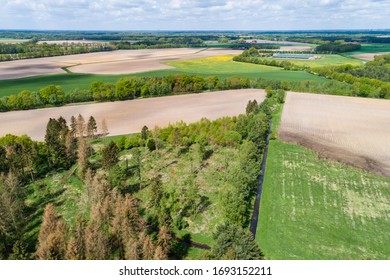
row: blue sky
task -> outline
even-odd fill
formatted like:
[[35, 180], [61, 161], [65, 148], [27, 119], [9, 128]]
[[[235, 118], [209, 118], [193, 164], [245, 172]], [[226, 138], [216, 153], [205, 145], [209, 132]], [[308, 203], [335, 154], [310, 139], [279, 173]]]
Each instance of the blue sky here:
[[271, 0], [235, 1], [209, 0], [168, 0], [164, 1], [150, 0], [132, 0], [128, 1], [122, 0], [0, 0], [0, 29], [43, 29], [72, 30], [305, 30], [328, 29], [390, 29], [390, 0]]

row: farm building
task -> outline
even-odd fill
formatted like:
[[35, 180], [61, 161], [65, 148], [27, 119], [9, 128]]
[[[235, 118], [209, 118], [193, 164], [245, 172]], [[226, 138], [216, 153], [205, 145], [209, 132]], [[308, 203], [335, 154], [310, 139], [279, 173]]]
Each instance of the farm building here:
[[312, 54], [299, 54], [281, 53], [275, 53], [277, 54], [273, 54], [274, 59], [275, 58], [296, 59], [313, 59], [314, 57], [314, 55]]

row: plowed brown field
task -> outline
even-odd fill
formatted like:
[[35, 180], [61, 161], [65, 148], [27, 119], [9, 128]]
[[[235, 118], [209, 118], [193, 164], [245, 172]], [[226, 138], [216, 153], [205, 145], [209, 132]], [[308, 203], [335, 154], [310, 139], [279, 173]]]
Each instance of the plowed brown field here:
[[200, 58], [232, 54], [239, 54], [243, 51], [214, 48], [206, 49], [184, 48], [179, 48], [175, 49], [166, 49], [124, 50], [74, 55], [21, 60], [4, 62], [0, 62], [0, 80], [12, 79], [42, 75], [66, 73], [61, 67], [67, 67], [70, 71], [78, 73], [105, 74], [123, 74], [134, 73], [171, 68], [171, 67], [161, 63], [163, 62], [187, 59]]
[[191, 122], [197, 121], [204, 117], [212, 120], [221, 117], [238, 115], [245, 112], [245, 107], [248, 101], [255, 99], [260, 103], [265, 99], [265, 92], [261, 90], [246, 89], [248, 90], [236, 90], [205, 93], [132, 100], [119, 102], [99, 103], [24, 111], [17, 111], [4, 113], [0, 113], [0, 137], [8, 134], [21, 135], [25, 134], [36, 140], [43, 140], [47, 123], [50, 118], [57, 118], [61, 116], [69, 121], [72, 116], [76, 116], [81, 113], [86, 120], [93, 114], [99, 126], [103, 118], [105, 119], [109, 129], [110, 135], [118, 135], [139, 132], [145, 124], [150, 128], [157, 126], [163, 126], [180, 121]]
[[390, 177], [390, 101], [373, 99], [323, 95], [318, 94], [296, 93], [288, 92], [283, 112], [279, 135], [281, 139], [311, 148], [319, 152], [320, 157], [328, 158], [362, 168], [384, 176]]

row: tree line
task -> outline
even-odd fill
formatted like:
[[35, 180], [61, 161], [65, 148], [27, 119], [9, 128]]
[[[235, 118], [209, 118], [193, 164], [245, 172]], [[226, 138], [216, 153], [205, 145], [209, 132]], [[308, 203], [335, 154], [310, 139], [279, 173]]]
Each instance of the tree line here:
[[88, 90], [73, 90], [69, 92], [64, 92], [61, 86], [51, 85], [45, 87], [35, 92], [27, 90], [24, 90], [17, 94], [4, 97], [0, 99], [0, 111], [25, 110], [45, 107], [50, 106], [60, 106], [65, 104], [90, 101], [109, 101], [128, 100], [137, 98], [141, 98], [162, 96], [187, 93], [197, 93], [208, 90], [240, 89], [249, 87], [249, 78], [232, 77], [225, 79], [220, 79], [216, 76], [206, 77], [180, 74], [161, 77], [153, 77], [141, 78], [135, 77], [121, 78], [115, 83], [104, 83], [100, 81], [93, 82], [90, 86]]
[[317, 67], [301, 66], [297, 65], [292, 62], [284, 60], [277, 61], [249, 55], [245, 56], [240, 55], [233, 58], [234, 61], [280, 67], [286, 70], [303, 71], [333, 80], [329, 82], [319, 83], [312, 81], [306, 81], [302, 83], [286, 82], [280, 87], [287, 90], [329, 94], [378, 98], [390, 99], [390, 85], [388, 81], [389, 77], [389, 55], [377, 56], [373, 62], [369, 62], [362, 66], [343, 65], [339, 66], [329, 66]]
[[329, 54], [336, 53], [342, 53], [347, 52], [356, 51], [361, 49], [361, 45], [356, 43], [346, 43], [342, 40], [337, 40], [333, 42], [329, 42], [321, 44], [315, 48], [315, 52], [318, 53], [331, 53]]
[[46, 43], [38, 44], [36, 40], [26, 42], [9, 44], [4, 43], [0, 43], [0, 61], [7, 61], [23, 59], [46, 57], [59, 56], [85, 53], [107, 51], [111, 51], [115, 49], [114, 47], [106, 43], [97, 43], [91, 44], [73, 43], [51, 44]]
[[[161, 77], [139, 78], [133, 77], [123, 78], [114, 83], [104, 83], [100, 81], [93, 82], [87, 90], [72, 90], [65, 93], [61, 86], [51, 85], [45, 87], [35, 92], [26, 90], [14, 95], [0, 98], [0, 112], [41, 108], [53, 106], [61, 106], [66, 104], [93, 101], [99, 102], [106, 101], [130, 100], [132, 99], [165, 96], [169, 95], [233, 89], [253, 88], [266, 89], [264, 88], [291, 90], [301, 92], [308, 92], [341, 95], [353, 95], [352, 85], [337, 81], [331, 80], [323, 82], [309, 81], [311, 80], [303, 81], [270, 80], [260, 78], [251, 79], [243, 77], [230, 77], [225, 79], [221, 79], [216, 76], [207, 77], [180, 74]], [[313, 71], [313, 74], [321, 75], [320, 74]], [[259, 59], [260, 64], [263, 60]]]

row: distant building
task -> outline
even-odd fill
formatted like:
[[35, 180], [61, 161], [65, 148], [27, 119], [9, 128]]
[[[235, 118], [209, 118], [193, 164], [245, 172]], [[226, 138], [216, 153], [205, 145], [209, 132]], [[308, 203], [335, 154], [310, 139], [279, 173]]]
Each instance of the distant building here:
[[280, 53], [275, 53], [274, 55], [273, 53], [273, 58], [277, 58], [294, 59], [314, 59], [314, 55], [312, 54], [298, 54]]

